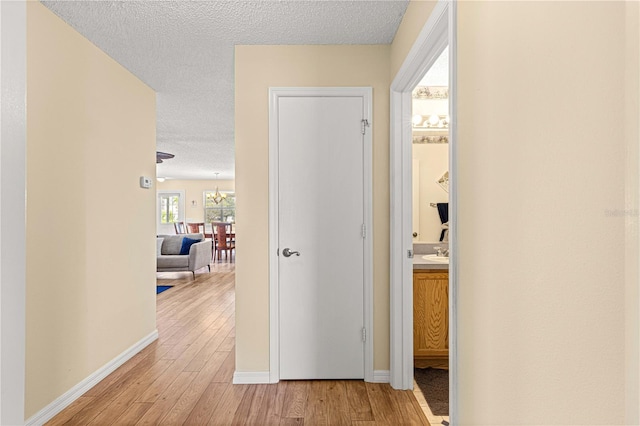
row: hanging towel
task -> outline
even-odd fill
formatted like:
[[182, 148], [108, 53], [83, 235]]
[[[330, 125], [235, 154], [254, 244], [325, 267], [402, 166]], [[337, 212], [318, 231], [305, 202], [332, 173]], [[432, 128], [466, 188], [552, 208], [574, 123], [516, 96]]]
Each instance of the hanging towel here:
[[[448, 203], [437, 203], [437, 208], [440, 219], [442, 224], [448, 223]], [[447, 234], [448, 229], [442, 229], [439, 242], [440, 241], [444, 241], [445, 236], [449, 236], [445, 234]]]

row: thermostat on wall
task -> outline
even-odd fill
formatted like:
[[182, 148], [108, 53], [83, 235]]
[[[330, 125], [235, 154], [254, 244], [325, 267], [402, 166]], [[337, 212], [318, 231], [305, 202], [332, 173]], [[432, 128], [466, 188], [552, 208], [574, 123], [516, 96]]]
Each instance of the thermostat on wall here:
[[140, 187], [143, 188], [147, 189], [151, 188], [152, 185], [151, 180], [149, 177], [141, 176], [140, 179]]

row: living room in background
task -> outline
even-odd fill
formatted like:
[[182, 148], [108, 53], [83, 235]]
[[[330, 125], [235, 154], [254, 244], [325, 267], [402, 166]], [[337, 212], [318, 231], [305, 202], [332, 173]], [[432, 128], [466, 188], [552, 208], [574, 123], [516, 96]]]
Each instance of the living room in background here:
[[157, 231], [157, 235], [166, 234], [175, 234], [174, 222], [185, 221], [185, 209], [184, 205], [185, 195], [184, 191], [178, 190], [157, 190], [157, 207], [156, 211]]

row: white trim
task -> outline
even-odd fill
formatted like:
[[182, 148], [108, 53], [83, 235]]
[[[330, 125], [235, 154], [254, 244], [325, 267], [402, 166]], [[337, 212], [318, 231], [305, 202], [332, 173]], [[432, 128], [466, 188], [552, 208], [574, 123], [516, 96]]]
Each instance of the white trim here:
[[404, 92], [415, 88], [426, 72], [435, 62], [448, 43], [449, 36], [448, 32], [449, 26], [448, 14], [451, 7], [452, 2], [444, 0], [439, 0], [414, 43], [401, 67], [395, 77], [391, 85], [391, 90], [397, 92]]
[[373, 337], [374, 333], [373, 320], [373, 252], [372, 181], [373, 177], [372, 166], [372, 129], [373, 125], [372, 114], [372, 87], [275, 87], [269, 89], [269, 267], [270, 339], [270, 372], [269, 383], [277, 383], [279, 379], [279, 331], [278, 320], [279, 314], [278, 296], [279, 292], [278, 287], [279, 278], [277, 253], [278, 247], [278, 145], [278, 97], [308, 96], [339, 97], [362, 97], [364, 109], [363, 113], [369, 124], [364, 136], [364, 169], [364, 220], [367, 231], [364, 248], [364, 323], [368, 336], [364, 346], [364, 381], [374, 381], [373, 360]]
[[279, 213], [277, 200], [279, 199], [278, 168], [279, 163], [278, 138], [278, 97], [273, 89], [269, 89], [269, 302], [270, 322], [269, 327], [270, 331], [270, 383], [277, 383], [279, 379], [279, 275], [277, 250], [278, 252], [278, 237], [279, 233], [278, 218]]
[[26, 426], [37, 425], [41, 425], [50, 420], [111, 373], [158, 338], [158, 330], [154, 331], [142, 339], [100, 368], [45, 407], [26, 421]]
[[413, 323], [412, 262], [405, 253], [412, 248], [411, 225], [411, 120], [411, 92], [445, 47], [449, 44], [450, 58], [450, 116], [449, 171], [451, 179], [450, 194], [450, 284], [449, 358], [450, 368], [450, 417], [452, 425], [457, 423], [458, 402], [457, 303], [457, 188], [456, 69], [456, 2], [439, 0], [391, 85], [390, 195], [391, 206], [390, 289], [390, 384], [397, 389], [413, 389], [413, 342], [412, 327]]
[[26, 283], [26, 124], [26, 1], [0, 1], [0, 144], [0, 331], [0, 424], [24, 425], [25, 395], [25, 353]]
[[251, 372], [247, 372], [235, 371], [233, 377], [233, 384], [266, 384], [270, 383], [270, 371]]
[[370, 382], [377, 383], [389, 383], [390, 379], [390, 371], [388, 370], [375, 370], [373, 373], [373, 378]]
[[459, 385], [458, 326], [458, 274], [459, 268], [458, 245], [458, 171], [457, 90], [457, 3], [453, 2], [449, 10], [448, 34], [449, 42], [449, 76], [450, 82], [449, 93], [450, 97], [449, 112], [451, 118], [449, 134], [450, 138], [449, 146], [450, 206], [449, 230], [450, 252], [449, 281], [449, 369], [450, 373], [449, 400], [450, 424], [459, 424]]

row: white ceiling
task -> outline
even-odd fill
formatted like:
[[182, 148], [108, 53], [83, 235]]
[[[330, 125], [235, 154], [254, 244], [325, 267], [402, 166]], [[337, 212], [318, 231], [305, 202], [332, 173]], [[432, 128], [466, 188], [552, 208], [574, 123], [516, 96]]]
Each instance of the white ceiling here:
[[147, 1], [46, 1], [42, 3], [157, 92], [157, 150], [175, 154], [175, 158], [157, 165], [157, 175], [177, 179], [213, 179], [218, 171], [220, 179], [233, 179], [235, 174], [234, 145], [234, 45], [267, 44], [391, 44], [408, 4], [408, 0], [372, 1], [359, 0], [311, 1], [294, 0], [228, 1]]

